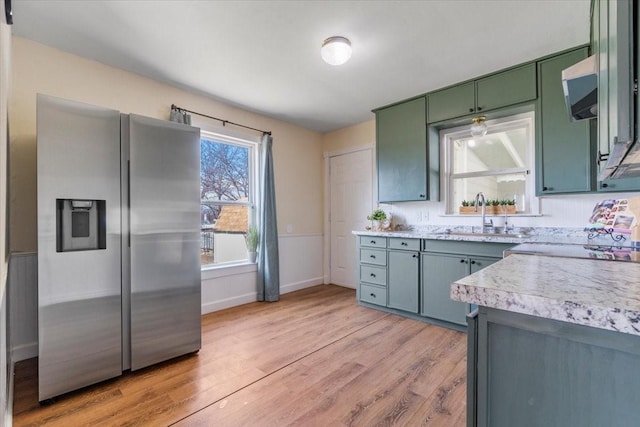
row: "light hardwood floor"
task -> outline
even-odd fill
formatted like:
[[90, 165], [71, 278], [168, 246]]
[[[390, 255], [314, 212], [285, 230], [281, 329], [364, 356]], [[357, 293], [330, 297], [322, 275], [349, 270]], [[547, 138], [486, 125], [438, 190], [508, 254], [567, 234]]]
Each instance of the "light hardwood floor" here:
[[323, 285], [284, 295], [278, 303], [253, 303], [203, 316], [202, 349], [198, 354], [183, 357], [64, 395], [51, 405], [40, 406], [37, 400], [37, 359], [17, 363], [14, 394], [14, 425], [78, 426], [82, 425], [217, 426], [392, 426], [465, 426], [466, 334], [357, 306], [355, 291], [337, 286]]

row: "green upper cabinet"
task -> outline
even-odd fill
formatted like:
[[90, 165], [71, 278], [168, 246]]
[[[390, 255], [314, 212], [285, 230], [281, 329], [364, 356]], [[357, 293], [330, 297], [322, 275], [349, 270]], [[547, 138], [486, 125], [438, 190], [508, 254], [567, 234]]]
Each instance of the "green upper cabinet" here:
[[480, 79], [476, 81], [476, 112], [483, 112], [536, 99], [537, 94], [536, 87], [536, 67], [534, 62], [517, 68], [512, 69]]
[[428, 191], [428, 166], [426, 119], [426, 104], [425, 97], [420, 97], [399, 104], [376, 110], [376, 122], [378, 189], [378, 202], [413, 201], [427, 200], [429, 196]]
[[[615, 124], [615, 120], [619, 118], [617, 111], [617, 101], [610, 89], [615, 89], [619, 84], [617, 72], [610, 72], [611, 66], [610, 61], [615, 61], [616, 49], [622, 47], [615, 39], [611, 40], [609, 36], [615, 33], [617, 23], [614, 14], [614, 9], [622, 6], [620, 2], [616, 3], [597, 0], [592, 1], [591, 48], [593, 54], [597, 55], [600, 63], [598, 90], [598, 151], [604, 153], [610, 153], [609, 143], [619, 134], [619, 129]], [[640, 190], [640, 177], [632, 178], [610, 179], [597, 182], [597, 191], [602, 192], [635, 191]], [[603, 161], [597, 173], [603, 172], [606, 161]], [[616, 110], [611, 110], [612, 106]]]
[[595, 174], [593, 162], [595, 157], [593, 151], [594, 143], [591, 119], [575, 122], [570, 121], [564, 97], [561, 78], [561, 71], [587, 57], [589, 48], [585, 47], [538, 62], [539, 111], [537, 116], [536, 163], [537, 170], [536, 194], [572, 193], [587, 192], [592, 190]]
[[471, 114], [494, 110], [503, 107], [517, 104], [536, 99], [537, 94], [536, 85], [536, 67], [534, 62], [515, 68], [511, 69], [469, 82], [428, 94], [428, 123], [434, 123]]
[[432, 123], [441, 121], [470, 114], [475, 112], [475, 87], [474, 82], [470, 82], [431, 93], [428, 96], [428, 122]]

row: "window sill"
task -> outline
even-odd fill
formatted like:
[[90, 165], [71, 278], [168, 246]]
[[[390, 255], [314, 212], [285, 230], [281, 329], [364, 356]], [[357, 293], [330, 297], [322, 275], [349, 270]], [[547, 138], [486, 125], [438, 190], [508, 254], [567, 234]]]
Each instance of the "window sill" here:
[[228, 276], [257, 272], [257, 264], [245, 261], [236, 263], [223, 265], [203, 266], [201, 269], [201, 280], [205, 280], [218, 278]]

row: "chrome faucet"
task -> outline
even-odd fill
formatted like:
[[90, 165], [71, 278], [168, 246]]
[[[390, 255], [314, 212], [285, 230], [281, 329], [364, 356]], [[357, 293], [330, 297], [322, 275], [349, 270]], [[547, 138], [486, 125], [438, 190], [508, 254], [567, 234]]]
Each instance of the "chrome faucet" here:
[[509, 222], [508, 218], [507, 209], [505, 205], [504, 207], [504, 233], [507, 234], [514, 230], [514, 228], [513, 224]]
[[493, 220], [491, 219], [486, 223], [486, 201], [483, 192], [478, 192], [475, 198], [474, 208], [474, 212], [478, 212], [478, 205], [480, 202], [481, 208], [481, 221], [482, 219], [481, 233], [486, 233], [489, 228], [493, 228]]

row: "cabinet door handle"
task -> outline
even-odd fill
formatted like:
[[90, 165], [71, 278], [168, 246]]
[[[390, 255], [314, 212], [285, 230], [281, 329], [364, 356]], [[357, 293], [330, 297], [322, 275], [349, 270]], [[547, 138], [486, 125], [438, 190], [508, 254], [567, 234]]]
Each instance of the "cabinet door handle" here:
[[418, 258], [418, 255], [417, 254], [413, 254], [412, 257], [414, 258]]
[[606, 183], [602, 183], [601, 187], [603, 188], [607, 188], [609, 185]]
[[544, 191], [548, 191], [552, 190], [552, 188], [545, 186], [543, 186], [542, 190]]
[[406, 246], [409, 245], [405, 242], [401, 242], [401, 246]]
[[371, 272], [370, 277], [375, 278], [376, 276], [373, 272], [372, 274]]
[[370, 258], [374, 259], [377, 257], [374, 255], [370, 255]]
[[427, 197], [426, 196], [424, 193], [420, 193], [422, 194], [419, 194], [419, 198], [423, 199]]
[[460, 259], [460, 263], [464, 263], [467, 261], [464, 259]]
[[376, 244], [376, 241], [375, 240], [371, 240], [370, 243], [372, 244]]
[[373, 293], [371, 293], [370, 296], [374, 298], [376, 298], [376, 295]]
[[483, 109], [483, 107], [478, 107], [477, 109], [478, 111], [482, 111]]
[[469, 108], [469, 112], [474, 112], [474, 108]]
[[476, 262], [477, 261], [473, 260], [472, 259], [471, 264], [476, 264]]

